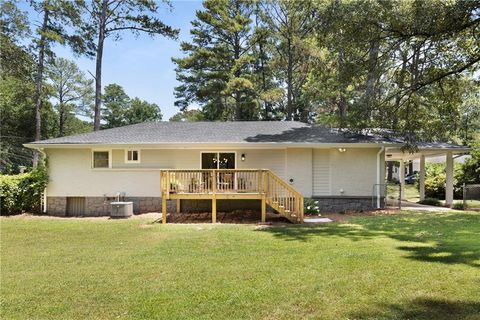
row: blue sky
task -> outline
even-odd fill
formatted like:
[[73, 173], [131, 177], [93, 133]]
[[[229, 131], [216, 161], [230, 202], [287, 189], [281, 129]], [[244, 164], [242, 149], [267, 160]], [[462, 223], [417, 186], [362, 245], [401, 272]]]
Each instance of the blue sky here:
[[[190, 23], [195, 17], [195, 12], [202, 7], [201, 1], [172, 1], [173, 10], [169, 11], [165, 5], [160, 5], [159, 16], [161, 20], [175, 28], [180, 28], [179, 40], [175, 41], [160, 37], [152, 38], [146, 35], [141, 35], [137, 38], [128, 33], [123, 33], [123, 39], [117, 42], [107, 39], [103, 60], [103, 73], [102, 78], [103, 86], [113, 83], [121, 85], [130, 97], [138, 97], [149, 102], [153, 102], [160, 106], [163, 116], [163, 120], [167, 120], [179, 110], [174, 105], [174, 88], [178, 83], [175, 78], [174, 65], [170, 58], [181, 56], [180, 47], [180, 42], [190, 40]], [[58, 56], [74, 60], [80, 68], [86, 72], [89, 71], [94, 74], [96, 61], [81, 57], [74, 57], [69, 48], [58, 46], [54, 49]], [[27, 3], [23, 3], [22, 7], [30, 12], [32, 22], [38, 22], [40, 18], [28, 8]]]

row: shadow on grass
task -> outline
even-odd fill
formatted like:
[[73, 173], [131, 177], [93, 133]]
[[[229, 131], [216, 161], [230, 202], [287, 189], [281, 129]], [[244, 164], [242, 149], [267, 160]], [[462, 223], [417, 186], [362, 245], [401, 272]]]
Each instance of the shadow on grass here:
[[464, 264], [480, 268], [480, 215], [476, 214], [451, 213], [445, 214], [424, 213], [419, 214], [409, 213], [405, 214], [354, 218], [346, 223], [334, 223], [318, 225], [288, 225], [261, 229], [258, 231], [271, 233], [277, 238], [288, 241], [299, 241], [306, 242], [318, 237], [338, 237], [345, 238], [355, 241], [367, 240], [379, 237], [386, 237], [406, 243], [396, 248], [408, 253], [408, 258], [421, 261], [451, 264]]
[[423, 298], [419, 298], [405, 304], [383, 304], [376, 306], [379, 310], [371, 312], [362, 310], [362, 311], [352, 314], [351, 317], [355, 319], [439, 319], [478, 319], [480, 316], [480, 303], [460, 301], [443, 300]]

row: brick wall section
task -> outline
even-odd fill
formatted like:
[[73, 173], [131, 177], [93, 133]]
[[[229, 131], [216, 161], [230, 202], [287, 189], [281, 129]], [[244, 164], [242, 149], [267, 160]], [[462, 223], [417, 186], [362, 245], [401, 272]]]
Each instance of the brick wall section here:
[[[318, 201], [318, 205], [320, 209], [320, 212], [331, 212], [354, 211], [365, 211], [372, 210], [376, 208], [376, 202], [372, 204], [372, 197], [314, 197], [314, 199]], [[385, 200], [381, 200], [381, 205], [383, 206]]]

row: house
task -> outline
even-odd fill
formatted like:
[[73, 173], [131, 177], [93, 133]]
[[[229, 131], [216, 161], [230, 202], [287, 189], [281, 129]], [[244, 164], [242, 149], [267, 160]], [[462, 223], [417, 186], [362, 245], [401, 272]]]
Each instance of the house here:
[[[425, 157], [443, 155], [447, 157], [447, 203], [451, 204], [453, 199], [453, 154], [461, 154], [468, 151], [465, 147], [443, 143], [421, 144], [415, 154], [403, 153], [401, 141], [370, 134], [354, 134], [293, 121], [276, 122], [260, 121], [242, 122], [152, 122], [29, 143], [24, 146], [42, 151], [48, 158], [50, 181], [45, 193], [46, 212], [53, 215], [109, 215], [109, 201], [117, 199], [134, 202], [134, 212], [211, 210], [214, 222], [216, 210], [255, 207], [264, 213], [267, 206], [296, 222], [303, 221], [303, 197], [318, 199], [321, 211], [362, 210], [382, 207], [384, 203], [385, 161], [407, 161], [419, 157], [424, 168]], [[421, 187], [424, 173], [419, 175]]]

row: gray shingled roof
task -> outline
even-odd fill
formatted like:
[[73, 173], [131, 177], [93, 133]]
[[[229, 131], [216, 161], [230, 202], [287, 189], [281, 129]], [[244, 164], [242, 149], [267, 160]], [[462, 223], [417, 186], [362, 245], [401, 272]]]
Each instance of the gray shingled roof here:
[[246, 121], [242, 122], [149, 122], [93, 132], [39, 141], [31, 144], [138, 144], [191, 143], [322, 143], [376, 143], [387, 142], [386, 140], [376, 136], [347, 134], [334, 129], [329, 129], [293, 121]]
[[202, 143], [204, 144], [217, 143], [347, 143], [403, 143], [399, 140], [395, 140], [371, 134], [352, 134], [333, 129], [292, 121], [247, 121], [243, 122], [149, 122], [110, 129], [35, 142], [31, 145], [80, 144], [180, 144]]

